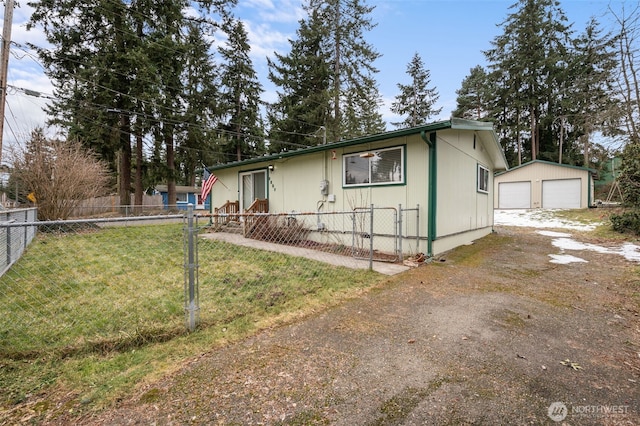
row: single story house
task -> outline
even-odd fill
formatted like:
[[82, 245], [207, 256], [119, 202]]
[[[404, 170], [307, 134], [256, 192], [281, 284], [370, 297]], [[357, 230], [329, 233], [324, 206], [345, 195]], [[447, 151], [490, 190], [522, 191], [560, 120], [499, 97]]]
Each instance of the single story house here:
[[498, 172], [494, 178], [494, 206], [498, 209], [576, 209], [587, 208], [593, 204], [594, 185], [593, 178], [594, 171], [587, 168], [538, 160], [534, 160], [503, 172]]
[[415, 208], [421, 252], [430, 256], [441, 253], [489, 234], [493, 228], [493, 177], [495, 172], [507, 169], [507, 163], [491, 123], [453, 118], [445, 121], [363, 137], [324, 144], [231, 163], [212, 165], [206, 168], [219, 179], [211, 190], [211, 204], [214, 208], [230, 202], [239, 203], [239, 211], [244, 211], [257, 199], [267, 199], [269, 213], [310, 212], [339, 212], [352, 211], [360, 205], [394, 209], [400, 206]]
[[190, 186], [184, 186], [176, 185], [176, 200], [170, 203], [168, 199], [168, 185], [156, 185], [156, 190], [162, 197], [162, 202], [165, 209], [176, 206], [180, 210], [186, 210], [189, 203], [190, 204], [194, 205], [196, 209], [208, 209], [209, 205], [204, 203], [200, 196], [202, 190], [198, 187]]

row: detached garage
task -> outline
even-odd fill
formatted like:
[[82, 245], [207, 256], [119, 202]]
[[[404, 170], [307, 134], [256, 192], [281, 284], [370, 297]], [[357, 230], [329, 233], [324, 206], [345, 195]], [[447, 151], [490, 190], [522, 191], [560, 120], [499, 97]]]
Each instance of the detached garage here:
[[539, 160], [535, 160], [501, 173], [496, 174], [494, 178], [494, 207], [498, 209], [529, 209], [533, 208], [556, 209], [575, 209], [586, 208], [592, 205], [593, 195], [593, 170], [581, 167], [560, 164]]

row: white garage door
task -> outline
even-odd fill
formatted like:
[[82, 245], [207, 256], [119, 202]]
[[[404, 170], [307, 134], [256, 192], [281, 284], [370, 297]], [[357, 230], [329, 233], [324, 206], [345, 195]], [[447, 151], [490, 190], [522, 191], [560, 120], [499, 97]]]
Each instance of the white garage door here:
[[526, 209], [531, 208], [531, 183], [527, 181], [523, 182], [507, 182], [499, 183], [499, 199], [498, 203], [500, 209]]
[[562, 179], [560, 180], [547, 180], [542, 182], [542, 208], [547, 208], [551, 209], [556, 208], [581, 208], [581, 179]]

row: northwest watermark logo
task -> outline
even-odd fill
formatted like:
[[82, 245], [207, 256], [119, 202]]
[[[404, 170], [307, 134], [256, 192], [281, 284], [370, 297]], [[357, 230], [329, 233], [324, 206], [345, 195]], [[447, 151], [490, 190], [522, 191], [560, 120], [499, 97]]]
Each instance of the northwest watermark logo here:
[[570, 411], [563, 402], [556, 401], [552, 403], [548, 408], [547, 413], [549, 418], [554, 421], [557, 422], [563, 421], [570, 413], [572, 417], [583, 417], [600, 418], [615, 415], [625, 415], [629, 413], [629, 406], [625, 405], [586, 405], [572, 406]]
[[553, 402], [548, 408], [548, 415], [553, 421], [558, 422], [563, 421], [566, 417], [568, 413], [568, 410], [565, 404], [561, 402]]

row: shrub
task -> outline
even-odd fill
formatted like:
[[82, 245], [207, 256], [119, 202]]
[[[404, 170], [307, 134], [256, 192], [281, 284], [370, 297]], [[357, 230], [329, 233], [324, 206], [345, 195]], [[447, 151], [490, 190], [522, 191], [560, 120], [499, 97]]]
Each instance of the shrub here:
[[614, 230], [621, 233], [632, 233], [636, 235], [640, 235], [640, 210], [632, 210], [619, 214], [611, 215], [610, 219]]

